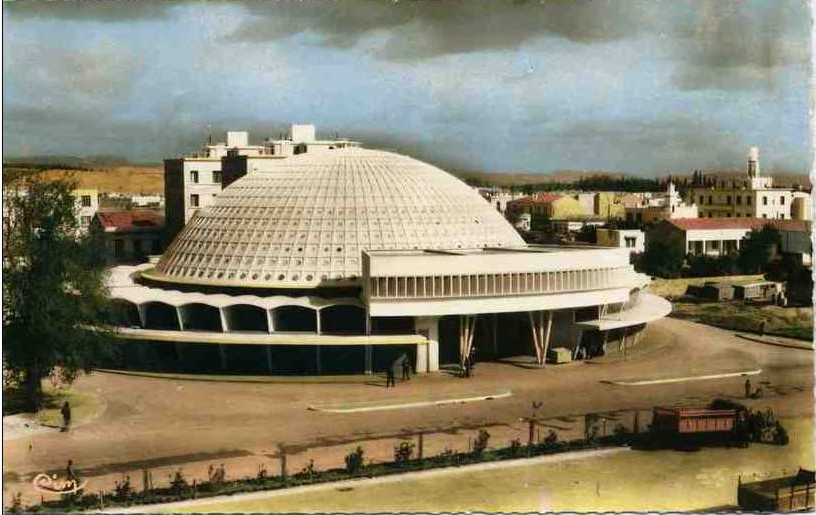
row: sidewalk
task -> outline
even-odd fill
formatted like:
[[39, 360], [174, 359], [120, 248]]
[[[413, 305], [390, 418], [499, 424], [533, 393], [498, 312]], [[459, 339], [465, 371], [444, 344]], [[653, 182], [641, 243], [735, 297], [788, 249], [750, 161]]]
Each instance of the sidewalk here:
[[813, 351], [814, 349], [813, 345], [800, 340], [784, 337], [767, 335], [763, 336], [753, 333], [734, 333], [738, 337], [750, 341], [763, 344], [795, 349]]

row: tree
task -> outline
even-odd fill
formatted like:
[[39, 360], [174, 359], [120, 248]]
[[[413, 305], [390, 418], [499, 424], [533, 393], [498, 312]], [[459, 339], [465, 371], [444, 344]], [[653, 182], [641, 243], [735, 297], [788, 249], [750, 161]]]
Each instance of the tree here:
[[746, 274], [754, 274], [762, 272], [773, 259], [777, 248], [781, 247], [781, 236], [778, 230], [770, 225], [766, 225], [760, 230], [753, 229], [742, 242], [738, 259], [739, 269]]
[[650, 275], [668, 278], [678, 277], [684, 261], [684, 256], [682, 252], [678, 247], [662, 241], [655, 241], [649, 245], [648, 249], [644, 253], [639, 256], [636, 265], [638, 269]]
[[109, 303], [104, 283], [104, 266], [102, 255], [89, 237], [79, 237], [75, 201], [72, 192], [76, 185], [70, 178], [47, 182], [36, 173], [17, 178], [11, 184], [4, 184], [3, 249], [3, 357], [8, 379], [23, 386], [28, 409], [39, 410], [42, 402], [42, 379], [53, 375], [66, 382], [72, 382], [82, 370], [88, 372], [97, 361], [109, 356], [108, 333], [104, 323]]

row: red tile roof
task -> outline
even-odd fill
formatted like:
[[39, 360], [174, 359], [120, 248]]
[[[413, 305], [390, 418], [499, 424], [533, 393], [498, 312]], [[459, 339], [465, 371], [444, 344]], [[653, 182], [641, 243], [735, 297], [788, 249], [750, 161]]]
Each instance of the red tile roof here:
[[802, 220], [791, 220], [755, 218], [681, 218], [679, 219], [668, 219], [667, 222], [682, 230], [711, 230], [734, 229], [760, 229], [766, 225], [771, 225], [779, 230], [802, 232], [810, 232], [811, 228], [811, 222]]
[[522, 198], [511, 201], [511, 203], [524, 204], [545, 204], [550, 203], [562, 198], [562, 195], [547, 193], [537, 193], [532, 196], [522, 197]]
[[97, 219], [103, 228], [107, 231], [121, 232], [139, 230], [147, 231], [151, 230], [162, 229], [165, 223], [164, 216], [155, 211], [147, 210], [129, 210], [127, 211], [101, 211], [96, 214]]

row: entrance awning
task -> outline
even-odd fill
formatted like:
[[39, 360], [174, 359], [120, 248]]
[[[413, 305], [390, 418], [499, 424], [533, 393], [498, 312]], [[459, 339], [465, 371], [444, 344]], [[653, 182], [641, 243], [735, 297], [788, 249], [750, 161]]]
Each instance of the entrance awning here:
[[670, 302], [659, 296], [649, 293], [641, 292], [638, 296], [638, 302], [630, 308], [617, 313], [611, 313], [599, 319], [588, 321], [579, 322], [575, 324], [578, 327], [603, 331], [633, 326], [647, 323], [667, 316], [671, 311], [672, 307]]

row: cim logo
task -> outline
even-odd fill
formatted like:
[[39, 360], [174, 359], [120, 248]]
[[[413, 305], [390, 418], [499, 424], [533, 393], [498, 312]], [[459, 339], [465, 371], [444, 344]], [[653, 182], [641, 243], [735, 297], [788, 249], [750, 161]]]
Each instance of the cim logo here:
[[75, 493], [83, 489], [86, 485], [87, 481], [78, 482], [76, 479], [61, 479], [55, 474], [50, 475], [43, 473], [36, 475], [32, 482], [33, 487], [38, 491], [42, 493], [51, 493], [64, 494]]

